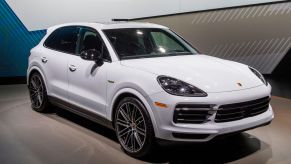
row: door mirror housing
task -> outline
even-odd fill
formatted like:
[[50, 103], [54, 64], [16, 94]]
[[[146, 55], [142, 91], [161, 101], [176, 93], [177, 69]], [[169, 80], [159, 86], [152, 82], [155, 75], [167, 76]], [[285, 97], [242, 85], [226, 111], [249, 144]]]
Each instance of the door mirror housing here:
[[85, 50], [81, 52], [80, 57], [85, 60], [94, 61], [97, 63], [95, 64], [102, 65], [103, 63], [103, 61], [102, 54], [100, 53], [101, 52], [95, 49], [88, 49], [90, 50]]

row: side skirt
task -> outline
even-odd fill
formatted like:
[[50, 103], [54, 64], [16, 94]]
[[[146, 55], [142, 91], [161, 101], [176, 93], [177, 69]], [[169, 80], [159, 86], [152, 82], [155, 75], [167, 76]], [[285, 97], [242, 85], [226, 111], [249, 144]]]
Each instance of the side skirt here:
[[106, 127], [114, 130], [112, 123], [112, 122], [103, 117], [96, 114], [87, 110], [74, 105], [57, 98], [50, 96], [49, 95], [49, 100], [52, 104], [61, 108], [69, 111], [74, 113], [78, 115], [86, 118], [97, 123], [102, 125]]

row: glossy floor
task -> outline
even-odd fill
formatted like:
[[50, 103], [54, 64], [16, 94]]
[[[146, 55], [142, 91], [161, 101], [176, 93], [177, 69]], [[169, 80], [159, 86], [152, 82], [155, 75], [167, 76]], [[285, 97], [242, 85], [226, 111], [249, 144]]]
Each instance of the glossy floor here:
[[84, 164], [89, 163], [144, 163], [148, 162], [153, 163], [224, 163], [228, 162], [237, 163], [291, 163], [291, 100], [278, 97], [272, 97], [272, 103], [275, 113], [275, 118], [271, 125], [253, 130], [218, 141], [205, 144], [195, 144], [172, 147], [158, 150], [155, 156], [141, 160], [135, 159], [128, 156], [122, 152], [119, 145], [116, 140], [114, 132], [99, 125], [68, 112], [56, 109], [56, 113], [42, 114], [33, 111], [30, 107], [30, 103], [27, 90], [25, 85], [2, 85], [0, 88], [0, 158], [1, 164], [22, 163], [34, 164], [47, 163], [80, 163]]

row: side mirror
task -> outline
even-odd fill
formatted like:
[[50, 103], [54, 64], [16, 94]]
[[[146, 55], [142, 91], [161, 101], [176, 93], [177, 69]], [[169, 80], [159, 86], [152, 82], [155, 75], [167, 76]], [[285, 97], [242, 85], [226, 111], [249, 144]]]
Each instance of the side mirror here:
[[80, 55], [81, 58], [85, 60], [94, 61], [99, 65], [102, 65], [103, 64], [103, 60], [102, 55], [98, 50], [94, 49], [90, 49], [88, 50], [82, 51]]

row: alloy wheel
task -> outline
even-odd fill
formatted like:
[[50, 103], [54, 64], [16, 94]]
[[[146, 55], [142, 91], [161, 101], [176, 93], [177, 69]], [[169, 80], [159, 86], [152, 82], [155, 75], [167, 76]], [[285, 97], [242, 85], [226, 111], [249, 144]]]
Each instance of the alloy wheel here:
[[34, 108], [40, 108], [43, 103], [44, 93], [43, 88], [43, 84], [41, 78], [37, 75], [33, 75], [30, 80], [29, 85], [29, 89], [30, 97], [33, 109]]
[[145, 119], [142, 113], [140, 108], [136, 105], [132, 103], [128, 102], [125, 102], [125, 103], [121, 105], [117, 112], [116, 123], [116, 128], [118, 140], [119, 140], [123, 148], [127, 151], [133, 153], [135, 153], [142, 149], [144, 145], [146, 138], [146, 126]]

